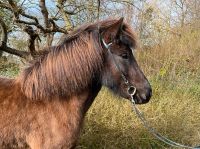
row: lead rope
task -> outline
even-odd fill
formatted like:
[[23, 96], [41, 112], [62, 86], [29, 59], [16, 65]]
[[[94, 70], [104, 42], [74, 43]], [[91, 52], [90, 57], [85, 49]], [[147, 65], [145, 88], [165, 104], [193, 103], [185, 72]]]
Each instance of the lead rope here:
[[159, 140], [171, 146], [176, 147], [182, 148], [195, 149], [200, 149], [200, 146], [195, 147], [191, 147], [186, 145], [183, 145], [179, 143], [173, 141], [163, 136], [159, 133], [153, 128], [151, 127], [149, 123], [143, 115], [142, 112], [141, 113], [138, 107], [137, 107], [135, 103], [134, 96], [136, 93], [136, 89], [137, 91], [136, 87], [132, 86], [129, 82], [125, 75], [124, 75], [120, 69], [120, 68], [117, 64], [110, 50], [110, 45], [113, 43], [106, 44], [104, 40], [102, 38], [102, 42], [107, 49], [109, 53], [109, 55], [110, 53], [113, 61], [114, 61], [116, 68], [120, 73], [121, 71], [121, 76], [125, 83], [128, 87], [127, 91], [131, 98], [131, 102], [133, 106], [132, 105], [133, 109], [133, 112], [134, 110], [137, 116], [141, 121], [144, 127], [153, 135]]
[[134, 100], [133, 96], [131, 94], [131, 100], [133, 107], [133, 112], [134, 110], [137, 116], [141, 121], [144, 127], [152, 134], [158, 139], [163, 142], [171, 146], [176, 147], [184, 148], [193, 149], [200, 149], [200, 146], [194, 147], [189, 146], [180, 144], [180, 143], [175, 142], [163, 136], [159, 133], [153, 128], [151, 127], [149, 123], [137, 107]]
[[149, 123], [143, 115], [138, 108], [135, 103], [134, 96], [136, 92], [136, 87], [132, 86], [129, 82], [126, 77], [122, 72], [120, 69], [120, 68], [117, 64], [110, 50], [110, 45], [112, 45], [112, 43], [106, 44], [104, 40], [102, 38], [102, 42], [108, 51], [110, 55], [111, 53], [112, 60], [114, 61], [116, 68], [119, 72], [121, 72], [122, 79], [123, 79], [125, 83], [128, 87], [127, 91], [128, 93], [131, 97], [131, 102], [133, 106], [133, 112], [134, 110], [137, 116], [141, 121], [144, 127], [153, 135], [158, 139], [163, 142], [169, 145], [174, 147], [178, 147], [192, 149], [200, 149], [199, 145], [198, 147], [192, 147], [180, 144], [181, 143], [177, 143], [163, 136], [159, 133], [153, 128], [151, 127]]
[[136, 106], [134, 98], [133, 98], [136, 92], [136, 87], [132, 86], [129, 82], [125, 75], [123, 73], [120, 68], [117, 64], [109, 48], [112, 43], [106, 44], [102, 37], [101, 38], [100, 29], [99, 19], [100, 7], [100, 0], [98, 0], [98, 13], [97, 17], [98, 21], [98, 27], [99, 39], [99, 43], [101, 43], [101, 40], [103, 44], [108, 51], [112, 58], [115, 64], [116, 68], [120, 73], [121, 71], [121, 76], [125, 83], [128, 87], [127, 91], [128, 93], [131, 97], [131, 102], [133, 106], [133, 112], [134, 110], [137, 116], [141, 121], [145, 128], [158, 139], [163, 142], [169, 145], [174, 147], [178, 147], [192, 149], [200, 149], [200, 146], [194, 147], [192, 147], [180, 144], [173, 141], [163, 136], [159, 133], [153, 128], [150, 126], [149, 122], [148, 122], [140, 111], [138, 107]]

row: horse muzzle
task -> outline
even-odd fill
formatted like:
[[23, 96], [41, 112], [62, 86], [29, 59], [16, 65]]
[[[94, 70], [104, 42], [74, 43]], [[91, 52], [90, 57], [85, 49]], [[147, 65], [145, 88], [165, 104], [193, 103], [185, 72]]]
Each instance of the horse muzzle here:
[[149, 88], [144, 91], [136, 90], [136, 93], [133, 95], [132, 96], [135, 102], [135, 104], [144, 104], [148, 103], [152, 95], [152, 90], [153, 89]]

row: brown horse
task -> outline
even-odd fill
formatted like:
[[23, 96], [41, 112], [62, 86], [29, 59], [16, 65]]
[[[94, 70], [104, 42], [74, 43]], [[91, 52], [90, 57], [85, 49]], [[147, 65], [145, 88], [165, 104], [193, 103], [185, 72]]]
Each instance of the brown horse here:
[[[136, 46], [135, 37], [130, 27], [123, 22], [123, 18], [118, 20], [107, 20], [82, 26], [73, 32], [66, 36], [64, 40], [57, 46], [51, 47], [47, 50], [37, 59], [33, 62], [15, 79], [0, 78], [0, 144], [1, 148], [20, 148], [43, 149], [58, 149], [63, 148], [70, 149], [75, 147], [85, 115], [98, 93], [103, 85], [106, 86], [123, 98], [130, 99], [129, 95], [127, 92], [127, 87], [121, 76], [121, 72], [125, 75], [129, 82], [137, 88], [135, 96], [136, 103], [142, 104], [149, 101], [151, 94], [151, 88], [146, 78], [138, 66], [136, 61], [130, 50]], [[109, 53], [107, 49], [102, 42], [103, 39], [107, 43], [112, 42]], [[116, 69], [115, 62], [120, 67], [120, 71]]]

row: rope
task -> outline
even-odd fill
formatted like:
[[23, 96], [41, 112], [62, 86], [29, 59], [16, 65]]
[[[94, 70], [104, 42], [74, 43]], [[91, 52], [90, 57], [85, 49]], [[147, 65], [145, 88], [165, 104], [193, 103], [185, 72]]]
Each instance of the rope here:
[[145, 118], [138, 108], [136, 106], [133, 96], [136, 92], [136, 88], [133, 86], [131, 86], [126, 77], [121, 70], [119, 66], [115, 60], [109, 48], [112, 43], [106, 44], [104, 40], [101, 38], [100, 31], [99, 16], [100, 18], [100, 0], [98, 0], [98, 15], [97, 13], [98, 24], [99, 42], [100, 43], [102, 42], [107, 50], [108, 50], [109, 54], [111, 54], [113, 60], [116, 66], [116, 68], [121, 74], [121, 76], [124, 81], [127, 86], [128, 84], [128, 92], [131, 97], [131, 101], [133, 106], [133, 112], [134, 110], [137, 116], [141, 121], [145, 128], [150, 132], [158, 139], [163, 142], [169, 145], [174, 147], [178, 147], [190, 149], [200, 149], [200, 146], [196, 147], [186, 146], [188, 145], [183, 145], [179, 143], [173, 141], [163, 136], [159, 133], [153, 128], [151, 127], [149, 123]]
[[176, 147], [184, 148], [193, 149], [200, 149], [200, 146], [194, 147], [189, 146], [180, 144], [180, 143], [175, 142], [163, 136], [159, 133], [153, 128], [151, 127], [149, 123], [145, 118], [138, 108], [136, 106], [135, 102], [133, 98], [133, 96], [131, 96], [131, 100], [133, 107], [133, 112], [134, 110], [137, 116], [141, 121], [145, 128], [158, 139], [163, 142], [171, 146]]

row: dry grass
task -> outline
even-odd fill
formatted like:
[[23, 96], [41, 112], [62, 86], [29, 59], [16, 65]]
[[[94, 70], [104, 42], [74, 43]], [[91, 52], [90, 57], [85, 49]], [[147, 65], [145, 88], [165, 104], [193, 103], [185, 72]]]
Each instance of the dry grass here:
[[[149, 104], [139, 106], [139, 107], [155, 129], [165, 136], [177, 142], [192, 146], [200, 144], [200, 66], [200, 31], [191, 32], [187, 30], [187, 33], [183, 33], [181, 38], [173, 36], [167, 41], [160, 45], [146, 49], [137, 53], [137, 58], [139, 61], [140, 65], [151, 82], [153, 89], [153, 96]], [[131, 105], [129, 102], [114, 96], [110, 92], [104, 88], [100, 93], [88, 113], [85, 121], [85, 125], [81, 137], [78, 148], [111, 149], [121, 149], [140, 148], [144, 149], [157, 148], [170, 148], [170, 147], [162, 143], [153, 137], [142, 125], [131, 109]]]
[[[141, 123], [132, 111], [131, 109], [131, 105], [128, 101], [117, 99], [107, 90], [103, 89], [96, 100], [92, 107], [88, 113], [85, 121], [85, 125], [78, 148], [96, 148], [100, 149], [107, 148], [112, 149], [147, 148], [163, 148], [167, 146], [157, 140], [150, 134], [144, 128]], [[172, 139], [181, 143], [192, 145], [199, 144], [200, 136], [200, 100], [198, 99], [200, 95], [196, 96], [186, 93], [188, 92], [187, 88], [183, 88], [178, 91], [176, 89], [164, 88], [157, 84], [153, 84], [154, 90], [154, 95], [150, 103], [139, 107], [143, 111], [145, 116], [150, 122], [159, 132], [168, 137]], [[198, 91], [200, 94], [200, 87]]]
[[[172, 37], [168, 40], [157, 46], [146, 49], [137, 53], [137, 57], [140, 65], [151, 82], [153, 89], [153, 96], [149, 104], [139, 106], [139, 107], [150, 122], [152, 126], [162, 134], [178, 142], [193, 146], [194, 145], [200, 144], [200, 62], [200, 31], [188, 32], [181, 37]], [[139, 148], [144, 149], [171, 148], [156, 139], [150, 134], [147, 131], [142, 125], [131, 109], [131, 104], [127, 101], [114, 96], [107, 89], [103, 88], [86, 116], [85, 123], [77, 149], [126, 149]], [[19, 70], [15, 67], [7, 68], [4, 67], [11, 67], [9, 66], [0, 67], [0, 75], [13, 76]]]

